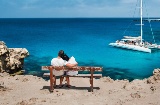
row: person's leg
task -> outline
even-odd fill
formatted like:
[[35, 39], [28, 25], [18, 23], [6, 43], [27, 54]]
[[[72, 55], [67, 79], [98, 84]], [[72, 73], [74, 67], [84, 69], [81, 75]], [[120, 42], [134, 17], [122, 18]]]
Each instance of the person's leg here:
[[69, 76], [66, 76], [67, 83], [67, 87], [69, 87], [70, 89], [71, 84], [70, 86], [70, 81]]
[[64, 77], [62, 75], [60, 78], [60, 86], [62, 86], [62, 84]]
[[[69, 71], [64, 71], [64, 75], [67, 75], [67, 72]], [[65, 81], [67, 81], [67, 77], [66, 76]]]
[[57, 77], [53, 76], [54, 87], [56, 87], [56, 78]]
[[65, 75], [65, 70], [64, 73], [61, 77], [60, 75], [60, 87], [59, 85], [60, 88], [64, 86], [62, 84], [64, 77], [63, 75]]

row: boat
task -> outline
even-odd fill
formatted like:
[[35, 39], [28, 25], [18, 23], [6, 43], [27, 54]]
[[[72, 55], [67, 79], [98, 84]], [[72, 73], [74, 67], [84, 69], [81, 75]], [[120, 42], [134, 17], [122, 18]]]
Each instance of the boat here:
[[142, 18], [143, 14], [142, 15], [143, 9], [142, 11], [143, 7], [143, 1], [141, 0], [140, 3], [140, 25], [139, 23], [140, 27], [141, 32], [140, 30], [140, 36], [135, 37], [131, 36], [124, 36], [124, 38], [120, 40], [117, 40], [117, 41], [113, 43], [109, 43], [110, 46], [116, 47], [124, 49], [128, 49], [131, 50], [144, 52], [151, 53], [153, 49], [160, 49], [160, 45], [150, 43], [144, 40], [143, 39], [143, 29], [142, 29], [143, 27], [141, 26], [145, 25], [141, 22], [143, 22], [143, 16]]

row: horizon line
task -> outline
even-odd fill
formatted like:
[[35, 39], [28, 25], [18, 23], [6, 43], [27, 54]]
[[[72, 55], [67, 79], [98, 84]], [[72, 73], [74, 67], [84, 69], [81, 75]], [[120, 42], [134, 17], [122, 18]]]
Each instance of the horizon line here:
[[[0, 17], [0, 19], [6, 19], [13, 18], [11, 19], [16, 18], [140, 18], [138, 17]], [[160, 18], [160, 17], [142, 17], [145, 18]]]

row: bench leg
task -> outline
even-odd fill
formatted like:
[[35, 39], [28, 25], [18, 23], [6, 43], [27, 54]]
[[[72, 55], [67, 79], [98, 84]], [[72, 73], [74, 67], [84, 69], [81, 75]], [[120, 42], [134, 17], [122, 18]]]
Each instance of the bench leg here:
[[[55, 84], [56, 86], [56, 79], [54, 75], [51, 79], [50, 77], [50, 91], [53, 92], [54, 88]], [[54, 83], [54, 86], [53, 85]]]
[[93, 72], [92, 68], [90, 69], [91, 75], [90, 80], [91, 88], [91, 92], [93, 92]]
[[53, 68], [49, 67], [48, 68], [50, 71], [50, 92], [53, 92], [54, 89], [53, 84], [53, 82], [55, 86], [56, 79], [55, 81], [56, 77], [54, 76], [53, 75]]

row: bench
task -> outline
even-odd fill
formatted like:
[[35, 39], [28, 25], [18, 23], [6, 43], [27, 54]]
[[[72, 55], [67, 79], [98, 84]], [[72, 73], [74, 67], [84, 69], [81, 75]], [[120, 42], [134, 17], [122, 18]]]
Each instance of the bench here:
[[[50, 90], [52, 93], [54, 89], [53, 84], [54, 84], [55, 86], [56, 82], [53, 78], [54, 77], [53, 70], [59, 70], [57, 71], [62, 70], [64, 70], [69, 71], [67, 70], [82, 71], [88, 71], [91, 73], [87, 74], [70, 75], [72, 76], [69, 75], [69, 77], [79, 77], [90, 78], [90, 84], [91, 84], [90, 88], [93, 93], [93, 78], [101, 78], [102, 76], [102, 67], [95, 67], [83, 66], [79, 66], [71, 68], [70, 68], [63, 66], [42, 66], [42, 70], [46, 70], [44, 71], [48, 70], [51, 72], [49, 73], [44, 73], [43, 76], [46, 77], [50, 77]], [[96, 70], [98, 74], [95, 74], [95, 72]], [[65, 74], [64, 76], [66, 76]]]

